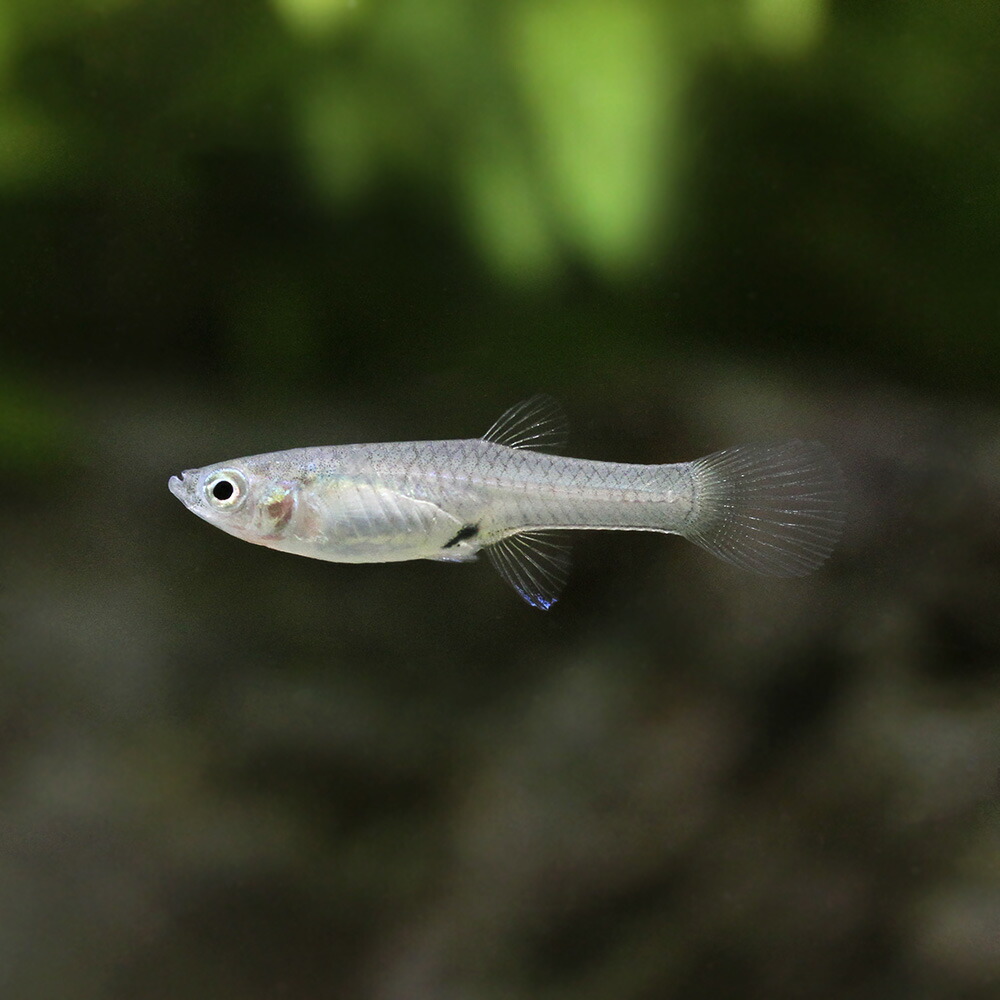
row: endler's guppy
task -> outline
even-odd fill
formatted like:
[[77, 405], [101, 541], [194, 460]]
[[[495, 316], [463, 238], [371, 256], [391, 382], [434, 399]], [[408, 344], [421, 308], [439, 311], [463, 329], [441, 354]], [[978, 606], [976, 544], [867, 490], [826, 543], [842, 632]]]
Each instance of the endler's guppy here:
[[611, 463], [561, 457], [532, 449], [560, 447], [567, 427], [562, 411], [550, 397], [537, 396], [507, 411], [482, 438], [301, 448], [228, 461], [171, 477], [168, 488], [195, 514], [239, 538], [279, 550], [336, 562], [387, 562], [423, 558], [466, 563], [484, 549], [501, 574], [531, 606], [547, 610], [557, 599], [567, 574], [568, 550], [563, 540], [565, 529], [645, 530], [679, 534], [729, 562], [768, 576], [799, 576], [812, 571], [828, 557], [841, 534], [846, 499], [840, 470], [824, 445], [804, 441], [735, 447], [687, 463], [655, 465]]

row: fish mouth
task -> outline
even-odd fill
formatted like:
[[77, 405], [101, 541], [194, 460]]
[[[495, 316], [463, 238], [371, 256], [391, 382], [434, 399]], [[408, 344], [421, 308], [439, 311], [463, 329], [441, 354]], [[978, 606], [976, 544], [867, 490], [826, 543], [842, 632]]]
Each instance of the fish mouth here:
[[186, 504], [190, 494], [191, 486], [190, 482], [185, 481], [191, 470], [188, 471], [182, 472], [180, 476], [175, 475], [170, 477], [168, 481], [168, 487], [171, 493]]

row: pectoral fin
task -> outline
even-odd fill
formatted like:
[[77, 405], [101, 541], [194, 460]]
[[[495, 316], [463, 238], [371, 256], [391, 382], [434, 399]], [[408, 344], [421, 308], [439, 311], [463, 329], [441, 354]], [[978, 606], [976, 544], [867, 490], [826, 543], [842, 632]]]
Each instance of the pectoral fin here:
[[557, 536], [561, 533], [536, 531], [518, 533], [505, 537], [485, 550], [498, 572], [531, 606], [547, 611], [558, 599], [567, 577], [569, 562], [569, 546]]
[[461, 522], [435, 503], [414, 498], [389, 488], [363, 483], [347, 483], [326, 499], [326, 505], [318, 513], [328, 533], [335, 533], [335, 543], [339, 561], [368, 562], [393, 561], [432, 557], [435, 536], [447, 538], [461, 527]]

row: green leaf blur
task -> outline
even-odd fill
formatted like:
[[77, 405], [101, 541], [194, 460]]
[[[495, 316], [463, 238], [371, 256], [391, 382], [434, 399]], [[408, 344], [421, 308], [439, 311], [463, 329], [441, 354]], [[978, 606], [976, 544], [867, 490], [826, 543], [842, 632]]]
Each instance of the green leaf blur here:
[[[1000, 26], [992, 5], [837, 5], [821, 0], [711, 0], [688, 4], [648, 0], [394, 0], [276, 0], [261, 2], [4, 0], [0, 7], [0, 214], [10, 258], [0, 281], [6, 314], [16, 318], [3, 350], [30, 365], [55, 355], [128, 370], [158, 360], [181, 365], [190, 350], [224, 369], [278, 356], [290, 378], [343, 361], [337, 350], [367, 309], [357, 289], [368, 280], [381, 298], [377, 325], [399, 328], [411, 312], [439, 313], [450, 296], [433, 275], [449, 272], [485, 311], [503, 307], [519, 289], [552, 296], [535, 304], [532, 342], [564, 351], [560, 295], [583, 279], [589, 292], [618, 301], [614, 338], [602, 338], [610, 365], [622, 353], [657, 358], [664, 337], [694, 340], [875, 358], [914, 379], [983, 386], [997, 376], [995, 239], [991, 224], [1000, 210], [994, 68], [986, 41]], [[271, 269], [298, 275], [297, 306], [279, 292], [281, 326], [267, 335], [289, 350], [260, 349], [259, 289], [247, 298], [248, 279]], [[450, 334], [463, 351], [481, 318], [465, 314]]]

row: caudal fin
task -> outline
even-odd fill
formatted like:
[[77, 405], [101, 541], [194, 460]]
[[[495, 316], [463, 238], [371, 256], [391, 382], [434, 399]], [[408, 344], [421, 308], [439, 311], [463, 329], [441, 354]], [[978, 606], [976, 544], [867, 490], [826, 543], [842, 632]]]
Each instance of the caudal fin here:
[[827, 449], [817, 442], [793, 441], [779, 444], [742, 446], [715, 453], [691, 463], [697, 497], [691, 518], [683, 535], [729, 563], [766, 575], [787, 577], [804, 575], [814, 570], [828, 557], [839, 540], [845, 518], [846, 497], [841, 470]]

